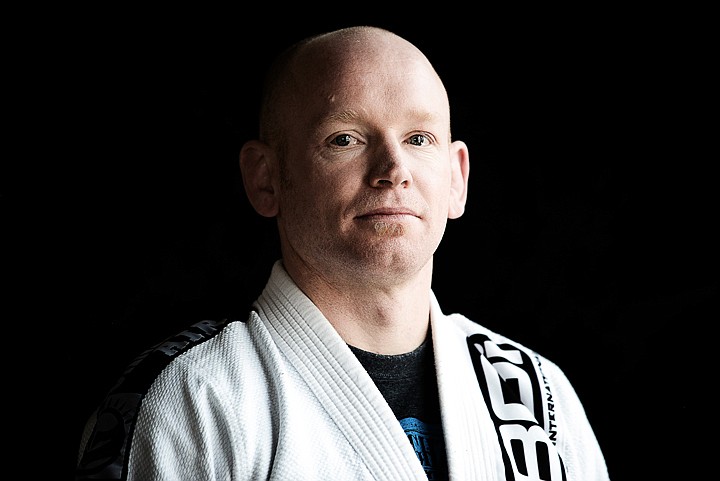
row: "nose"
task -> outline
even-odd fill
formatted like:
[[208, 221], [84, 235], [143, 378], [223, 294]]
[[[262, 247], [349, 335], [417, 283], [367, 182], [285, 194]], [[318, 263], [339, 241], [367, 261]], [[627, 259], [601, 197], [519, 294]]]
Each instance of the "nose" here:
[[410, 186], [412, 182], [412, 177], [410, 172], [407, 154], [404, 155], [402, 147], [394, 143], [386, 143], [373, 154], [374, 160], [370, 175], [370, 182], [373, 187], [385, 188], [400, 187], [406, 188]]

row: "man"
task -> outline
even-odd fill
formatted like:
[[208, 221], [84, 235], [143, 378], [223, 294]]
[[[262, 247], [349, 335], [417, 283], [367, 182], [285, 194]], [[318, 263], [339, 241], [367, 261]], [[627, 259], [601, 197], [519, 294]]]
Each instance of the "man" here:
[[426, 57], [413, 45], [386, 30], [357, 26], [303, 40], [283, 53], [268, 73], [260, 117], [260, 139], [246, 142], [240, 152], [240, 166], [248, 199], [259, 214], [277, 220], [282, 258], [274, 265], [268, 283], [246, 319], [200, 323], [143, 355], [117, 384], [90, 423], [81, 451], [77, 479], [420, 480], [608, 480], [603, 456], [579, 399], [561, 370], [550, 361], [458, 314], [444, 315], [431, 289], [433, 258], [449, 220], [463, 215], [468, 189], [469, 155], [465, 143], [451, 139], [449, 101], [443, 84]]

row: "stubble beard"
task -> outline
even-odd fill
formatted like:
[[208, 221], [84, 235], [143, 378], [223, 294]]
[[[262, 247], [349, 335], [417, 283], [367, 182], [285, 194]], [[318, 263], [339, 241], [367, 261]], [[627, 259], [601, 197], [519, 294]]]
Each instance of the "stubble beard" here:
[[389, 222], [379, 221], [374, 223], [374, 228], [376, 233], [381, 236], [396, 237], [404, 235], [405, 231], [404, 226], [400, 223], [395, 223]]

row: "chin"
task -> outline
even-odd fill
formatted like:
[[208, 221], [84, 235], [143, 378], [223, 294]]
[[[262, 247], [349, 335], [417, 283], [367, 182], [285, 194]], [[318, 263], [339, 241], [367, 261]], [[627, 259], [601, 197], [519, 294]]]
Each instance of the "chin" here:
[[399, 237], [404, 235], [406, 228], [402, 223], [392, 222], [379, 221], [375, 222], [373, 226], [376, 233], [377, 234], [382, 237]]

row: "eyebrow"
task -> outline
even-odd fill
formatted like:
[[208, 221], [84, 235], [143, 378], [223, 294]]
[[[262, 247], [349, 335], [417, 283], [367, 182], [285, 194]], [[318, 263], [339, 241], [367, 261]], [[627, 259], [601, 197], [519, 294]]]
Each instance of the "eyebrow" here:
[[333, 113], [324, 118], [321, 123], [323, 124], [333, 122], [351, 122], [357, 120], [360, 116], [359, 112], [353, 109], [349, 109]]
[[[334, 122], [338, 122], [351, 123], [362, 118], [360, 111], [353, 109], [344, 110], [332, 113], [321, 119], [320, 124], [322, 125]], [[425, 122], [433, 121], [439, 118], [440, 116], [426, 110], [410, 109], [406, 118], [411, 118], [416, 121]]]

